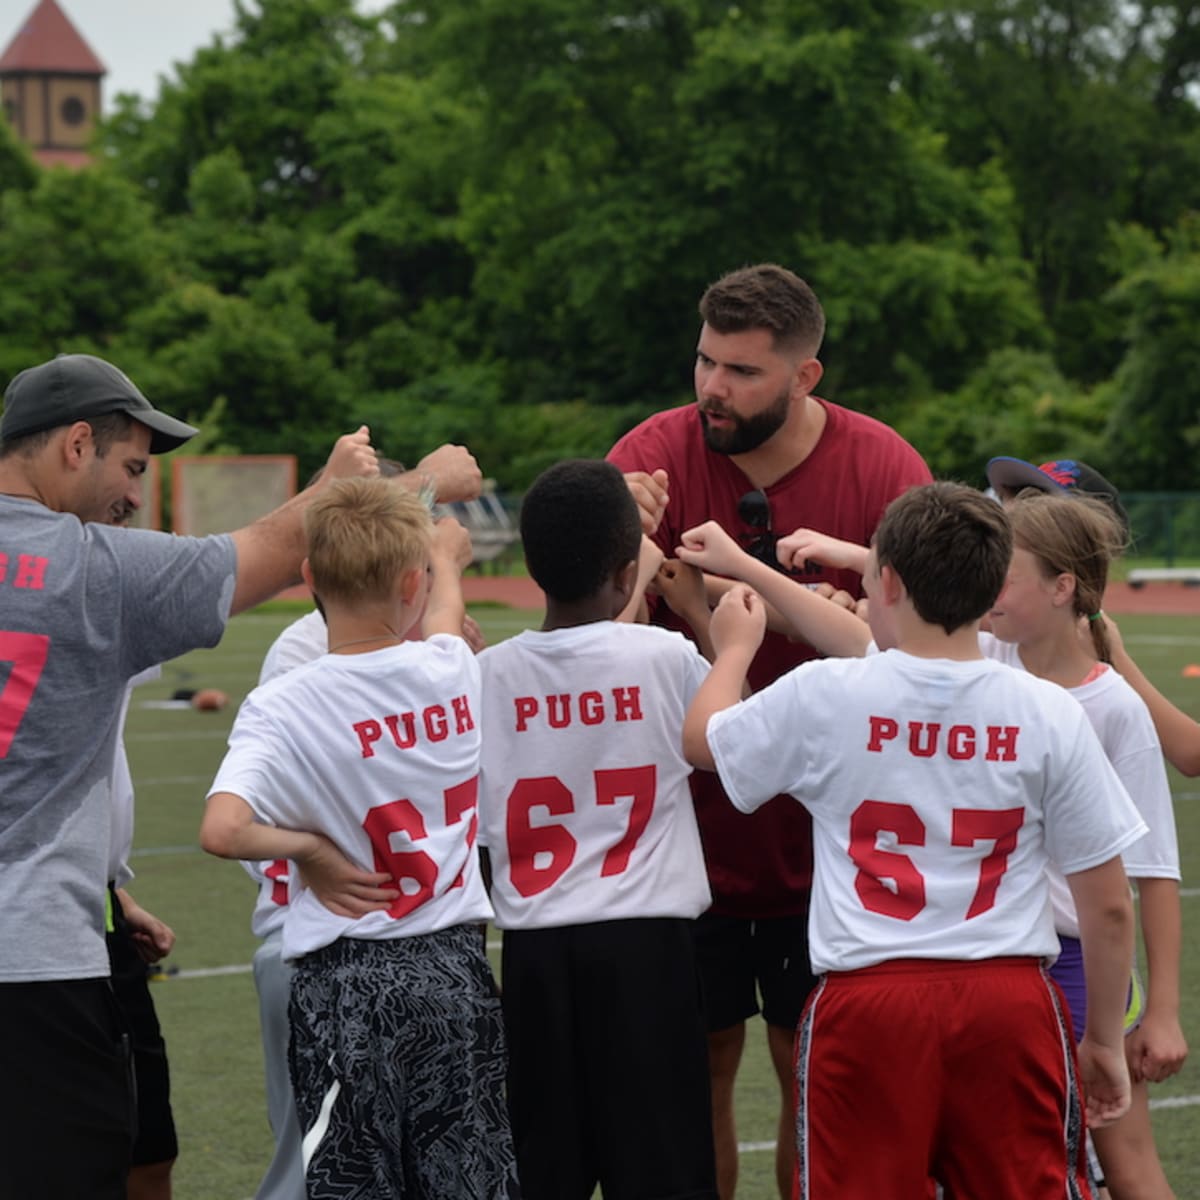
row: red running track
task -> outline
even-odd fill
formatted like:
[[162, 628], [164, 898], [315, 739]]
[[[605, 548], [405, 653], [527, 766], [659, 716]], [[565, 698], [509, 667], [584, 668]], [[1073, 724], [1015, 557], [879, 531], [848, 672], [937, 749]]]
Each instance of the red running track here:
[[[1200, 616], [1200, 588], [1172, 581], [1148, 583], [1137, 589], [1122, 582], [1109, 585], [1105, 598], [1105, 609], [1117, 615], [1135, 613]], [[505, 604], [516, 608], [539, 609], [544, 606], [543, 595], [531, 578], [520, 576], [490, 576], [467, 574], [463, 580], [464, 597], [468, 603], [489, 602]], [[308, 595], [307, 589], [299, 587], [281, 593], [281, 597], [305, 599]]]

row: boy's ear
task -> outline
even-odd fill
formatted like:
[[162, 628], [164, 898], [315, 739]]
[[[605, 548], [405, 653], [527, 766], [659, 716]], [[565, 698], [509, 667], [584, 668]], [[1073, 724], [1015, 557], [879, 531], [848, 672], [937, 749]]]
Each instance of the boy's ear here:
[[636, 583], [639, 563], [637, 559], [632, 559], [619, 568], [614, 578], [614, 589], [620, 596], [622, 600], [622, 609], [632, 595]]
[[400, 598], [405, 605], [413, 604], [419, 589], [426, 574], [426, 566], [419, 566], [403, 571], [399, 577], [399, 584]]
[[879, 568], [880, 572], [881, 596], [887, 606], [892, 607], [899, 603], [906, 593], [906, 588], [900, 576], [889, 563]]
[[300, 570], [302, 579], [304, 583], [311, 591], [315, 591], [313, 581], [313, 577], [309, 559], [307, 555], [302, 561]]

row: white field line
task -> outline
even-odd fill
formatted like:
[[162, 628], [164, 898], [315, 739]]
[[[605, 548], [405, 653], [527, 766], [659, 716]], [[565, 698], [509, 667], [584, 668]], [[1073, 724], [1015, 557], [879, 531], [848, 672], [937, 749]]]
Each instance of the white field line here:
[[[252, 964], [246, 963], [209, 968], [180, 970], [177, 974], [169, 976], [169, 980], [198, 979], [248, 974], [252, 972]], [[1200, 1095], [1184, 1095], [1151, 1099], [1149, 1106], [1151, 1110], [1164, 1110], [1194, 1107], [1200, 1104]], [[739, 1152], [744, 1154], [775, 1151], [776, 1141], [768, 1141], [739, 1143]], [[496, 949], [501, 944], [497, 941], [488, 941], [488, 949]]]
[[126, 732], [125, 739], [128, 745], [148, 742], [211, 740], [216, 739], [227, 740], [230, 732], [227, 728], [212, 728], [208, 729], [153, 732]]
[[[1186, 1108], [1200, 1105], [1200, 1095], [1168, 1097], [1160, 1099], [1151, 1099], [1149, 1104], [1150, 1110]], [[776, 1141], [772, 1140], [757, 1142], [739, 1142], [738, 1149], [740, 1154], [767, 1152], [773, 1152], [776, 1147]]]
[[136, 782], [136, 787], [140, 789], [151, 786], [200, 785], [208, 786], [212, 781], [212, 774], [208, 774], [201, 776], [190, 775], [158, 777], [139, 777]]
[[180, 969], [175, 973], [167, 976], [166, 980], [156, 980], [153, 982], [170, 981], [177, 979], [195, 979], [242, 975], [251, 973], [253, 969], [250, 963], [194, 969]]
[[160, 856], [189, 855], [202, 853], [200, 846], [194, 844], [168, 846], [150, 847], [132, 850], [129, 855], [130, 859]]

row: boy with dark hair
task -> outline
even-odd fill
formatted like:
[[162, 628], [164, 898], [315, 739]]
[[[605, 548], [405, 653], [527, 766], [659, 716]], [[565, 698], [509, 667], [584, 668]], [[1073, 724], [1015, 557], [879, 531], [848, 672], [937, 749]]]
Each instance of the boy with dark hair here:
[[[234, 859], [289, 859], [299, 867], [307, 887], [292, 892], [283, 931], [283, 957], [297, 960], [291, 991], [289, 1053], [309, 1197], [501, 1200], [518, 1196], [510, 1133], [503, 1106], [503, 1019], [477, 925], [492, 916], [474, 850], [479, 759], [479, 675], [474, 656], [460, 636], [463, 610], [459, 576], [465, 532], [452, 520], [435, 527], [421, 499], [380, 480], [336, 484], [310, 507], [306, 523], [309, 551], [302, 573], [327, 614], [329, 653], [252, 692], [238, 714], [227, 755], [210, 792], [200, 843], [211, 853]], [[425, 642], [403, 641], [424, 609]]]
[[[1090, 1122], [1109, 1124], [1129, 1107], [1122, 1027], [1134, 926], [1120, 853], [1146, 832], [1078, 704], [1058, 687], [981, 657], [977, 624], [1003, 586], [1013, 542], [1003, 509], [967, 487], [942, 483], [913, 489], [889, 506], [870, 553], [864, 578], [878, 655], [804, 665], [743, 703], [737, 696], [764, 629], [762, 602], [743, 586], [723, 598], [711, 621], [717, 659], [685, 721], [684, 750], [693, 765], [718, 770], [733, 805], [748, 812], [780, 791], [802, 801], [812, 814], [815, 859], [810, 941], [813, 970], [822, 977], [804, 1011], [796, 1042], [798, 1197], [928, 1196], [935, 1178], [953, 1195], [1003, 1197], [1086, 1195], [1083, 1099]], [[1045, 867], [1051, 860], [1064, 871], [1078, 907], [1088, 985], [1086, 1031], [1075, 1056], [1061, 998], [1041, 966], [1058, 951]]]
[[510, 1049], [508, 1096], [523, 1194], [529, 1200], [588, 1200], [598, 1183], [606, 1200], [648, 1196], [716, 1199], [705, 1043], [692, 941], [692, 924], [710, 898], [680, 743], [683, 716], [708, 667], [693, 645], [676, 632], [614, 621], [639, 589], [640, 519], [622, 475], [608, 463], [582, 460], [559, 463], [541, 475], [525, 496], [520, 525], [529, 572], [546, 593], [546, 622], [479, 655], [483, 678], [481, 836], [490, 851], [496, 924], [503, 929], [503, 1002]]

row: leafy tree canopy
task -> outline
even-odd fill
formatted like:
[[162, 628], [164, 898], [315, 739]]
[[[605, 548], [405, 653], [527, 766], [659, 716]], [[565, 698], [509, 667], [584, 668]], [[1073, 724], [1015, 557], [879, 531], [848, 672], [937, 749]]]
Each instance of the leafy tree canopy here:
[[444, 439], [466, 441], [502, 486], [521, 489], [544, 463], [566, 454], [597, 454], [644, 413], [688, 400], [699, 295], [709, 281], [742, 262], [780, 260], [811, 280], [828, 312], [823, 395], [894, 422], [942, 472], [972, 479], [993, 452], [1041, 456], [1084, 448], [1124, 486], [1187, 486], [1199, 419], [1188, 393], [1200, 155], [1194, 87], [1200, 67], [1200, 25], [1191, 6], [1065, 0], [743, 0], [401, 0], [368, 15], [349, 0], [237, 0], [234, 29], [176, 68], [152, 103], [123, 96], [97, 136], [97, 165], [80, 173], [41, 172], [6, 132], [0, 135], [0, 354], [9, 374], [60, 349], [91, 349], [118, 359], [167, 407], [218, 423], [213, 438], [246, 451], [296, 449], [310, 470], [336, 432], [365, 419], [391, 455], [413, 460]]

